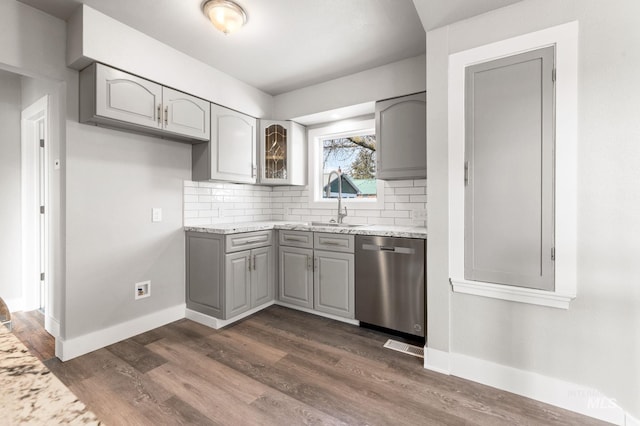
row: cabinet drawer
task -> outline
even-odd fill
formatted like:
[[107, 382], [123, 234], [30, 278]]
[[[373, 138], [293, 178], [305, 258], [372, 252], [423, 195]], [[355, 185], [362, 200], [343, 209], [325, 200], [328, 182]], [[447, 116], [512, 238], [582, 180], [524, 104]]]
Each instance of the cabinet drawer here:
[[283, 246], [289, 246], [305, 248], [313, 248], [313, 232], [301, 231], [279, 230], [279, 244]]
[[272, 237], [273, 231], [269, 230], [265, 231], [259, 231], [235, 234], [226, 235], [226, 247], [225, 252], [230, 253], [264, 246], [268, 246], [272, 244]]
[[347, 235], [331, 233], [314, 233], [314, 248], [331, 251], [345, 252], [354, 253], [354, 235]]

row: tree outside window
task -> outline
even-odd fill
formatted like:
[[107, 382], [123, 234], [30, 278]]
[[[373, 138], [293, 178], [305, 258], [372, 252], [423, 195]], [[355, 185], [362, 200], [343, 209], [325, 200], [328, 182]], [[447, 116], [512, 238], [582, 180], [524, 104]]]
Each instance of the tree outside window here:
[[[330, 184], [327, 182], [330, 171], [341, 169], [342, 173], [342, 192], [343, 198], [370, 198], [375, 199], [377, 195], [376, 170], [376, 143], [375, 134], [365, 134], [354, 136], [322, 139], [323, 159], [322, 169], [323, 173], [323, 185], [322, 198], [336, 198], [338, 194], [338, 180], [334, 175]], [[327, 185], [331, 185], [330, 197], [326, 196]]]

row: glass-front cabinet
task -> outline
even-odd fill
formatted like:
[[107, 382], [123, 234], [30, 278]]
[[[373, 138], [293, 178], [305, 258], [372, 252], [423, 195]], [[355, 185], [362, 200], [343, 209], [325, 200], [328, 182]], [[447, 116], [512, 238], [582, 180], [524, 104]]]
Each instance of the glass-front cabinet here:
[[290, 121], [260, 120], [260, 183], [268, 185], [305, 185], [307, 181], [306, 129], [297, 123]]

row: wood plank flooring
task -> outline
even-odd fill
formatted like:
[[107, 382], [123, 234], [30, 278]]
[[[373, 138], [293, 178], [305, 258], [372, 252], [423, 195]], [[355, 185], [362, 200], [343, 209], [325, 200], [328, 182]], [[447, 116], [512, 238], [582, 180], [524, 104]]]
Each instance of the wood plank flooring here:
[[277, 306], [273, 306], [224, 329], [214, 330], [188, 320], [181, 320], [64, 363], [53, 357], [44, 363], [107, 425], [169, 425], [186, 424], [209, 425], [365, 425], [596, 425], [604, 423], [564, 410], [472, 382], [443, 375], [423, 369], [421, 359], [383, 348], [388, 335]]

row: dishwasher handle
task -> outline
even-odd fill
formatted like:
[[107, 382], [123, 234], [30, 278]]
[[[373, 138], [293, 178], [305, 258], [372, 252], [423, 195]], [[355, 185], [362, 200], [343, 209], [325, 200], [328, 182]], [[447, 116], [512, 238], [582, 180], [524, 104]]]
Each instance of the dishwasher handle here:
[[372, 244], [362, 244], [362, 250], [372, 251], [376, 251], [392, 253], [405, 254], [415, 254], [415, 249], [404, 247], [387, 246], [383, 246]]

